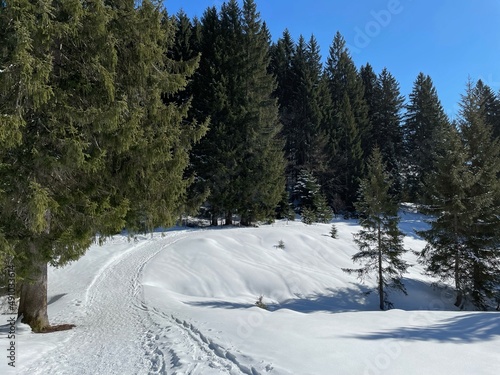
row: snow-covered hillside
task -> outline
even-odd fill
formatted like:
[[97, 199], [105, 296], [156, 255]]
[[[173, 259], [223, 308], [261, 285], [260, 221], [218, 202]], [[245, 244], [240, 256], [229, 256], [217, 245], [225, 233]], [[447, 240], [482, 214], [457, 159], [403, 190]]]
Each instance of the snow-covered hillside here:
[[[460, 312], [453, 307], [453, 297], [446, 288], [434, 288], [410, 252], [405, 258], [414, 265], [405, 279], [409, 295], [391, 295], [396, 309], [384, 312], [378, 311], [377, 295], [368, 293], [375, 280], [361, 281], [341, 271], [343, 267], [352, 267], [351, 257], [357, 250], [351, 237], [360, 227], [353, 221], [336, 221], [339, 239], [329, 237], [330, 225], [306, 226], [299, 222], [281, 222], [259, 228], [177, 229], [138, 238], [129, 242], [125, 236], [116, 236], [101, 247], [92, 247], [84, 257], [66, 268], [49, 271], [49, 316], [52, 323], [73, 323], [77, 326], [71, 331], [35, 335], [22, 325], [18, 327], [16, 369], [9, 368], [5, 357], [0, 363], [0, 374], [201, 374], [305, 374], [495, 374], [500, 367], [500, 317], [499, 313]], [[417, 214], [403, 214], [402, 228], [407, 235], [405, 242], [407, 249], [420, 250], [424, 244], [412, 231], [425, 225]], [[7, 342], [4, 329], [0, 337], [1, 348], [4, 353]], [[269, 311], [254, 306], [260, 295]], [[282, 240], [285, 248], [276, 247]]]

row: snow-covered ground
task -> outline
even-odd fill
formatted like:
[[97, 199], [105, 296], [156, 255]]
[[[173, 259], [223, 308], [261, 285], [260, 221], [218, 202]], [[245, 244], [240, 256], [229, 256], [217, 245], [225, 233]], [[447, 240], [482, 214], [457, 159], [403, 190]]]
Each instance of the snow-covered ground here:
[[[406, 257], [413, 265], [405, 280], [409, 295], [391, 295], [396, 309], [384, 312], [378, 311], [377, 295], [368, 293], [375, 280], [361, 282], [341, 269], [352, 266], [351, 257], [357, 250], [351, 237], [360, 227], [353, 221], [336, 221], [339, 239], [329, 237], [330, 225], [305, 225], [299, 222], [280, 222], [258, 228], [229, 228], [194, 230], [177, 229], [138, 238], [132, 241], [118, 235], [103, 246], [94, 246], [78, 261], [62, 269], [51, 269], [49, 277], [49, 316], [53, 324], [76, 323], [74, 330], [47, 334], [31, 334], [24, 324], [18, 327], [16, 339], [16, 369], [9, 367], [6, 355], [10, 343], [3, 328], [0, 333], [0, 374], [93, 374], [235, 374], [303, 375], [360, 374], [497, 374], [500, 367], [500, 314], [456, 310], [453, 305], [453, 297], [446, 288], [434, 288], [431, 279], [423, 275], [414, 255], [408, 253]], [[419, 250], [425, 245], [413, 232], [425, 226], [419, 214], [405, 213], [401, 226], [407, 235], [405, 242], [408, 249]], [[260, 295], [270, 310], [260, 309], [254, 305]], [[281, 239], [284, 243], [284, 249], [276, 247]]]

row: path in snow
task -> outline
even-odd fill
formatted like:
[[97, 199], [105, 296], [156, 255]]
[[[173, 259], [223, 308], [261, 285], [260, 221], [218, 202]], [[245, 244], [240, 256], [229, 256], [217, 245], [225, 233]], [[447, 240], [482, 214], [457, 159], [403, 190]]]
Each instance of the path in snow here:
[[178, 241], [188, 236], [187, 231], [176, 231], [153, 237], [135, 244], [103, 266], [79, 298], [73, 299], [72, 303], [81, 307], [81, 314], [73, 318], [77, 327], [69, 334], [67, 339], [22, 372], [30, 375], [63, 374], [95, 375], [100, 374], [202, 374], [207, 374], [207, 363], [217, 374], [253, 374], [239, 363], [229, 354], [222, 353], [218, 347], [185, 323], [164, 312], [150, 311], [145, 303], [140, 279], [141, 273], [146, 263], [159, 253]]

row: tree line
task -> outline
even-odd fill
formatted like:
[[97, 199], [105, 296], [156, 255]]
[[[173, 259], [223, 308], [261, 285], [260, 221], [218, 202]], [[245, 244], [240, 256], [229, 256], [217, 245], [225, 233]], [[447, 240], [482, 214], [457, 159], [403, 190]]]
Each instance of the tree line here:
[[386, 68], [377, 74], [368, 63], [358, 70], [340, 33], [335, 36], [324, 65], [315, 36], [294, 41], [287, 30], [275, 43], [253, 0], [229, 0], [219, 8], [209, 7], [200, 19], [191, 19], [183, 12], [171, 17], [160, 0], [42, 0], [36, 1], [0, 0], [0, 238], [2, 263], [14, 262], [21, 282], [19, 312], [36, 332], [50, 328], [46, 308], [47, 264], [59, 266], [79, 258], [96, 239], [102, 240], [122, 229], [139, 232], [173, 224], [180, 215], [202, 212], [216, 225], [221, 217], [230, 225], [236, 214], [243, 226], [305, 211], [312, 220], [327, 221], [328, 210], [351, 217], [358, 211], [362, 183], [376, 167], [368, 167], [374, 148], [391, 183], [386, 192], [394, 200], [418, 203], [436, 218], [423, 236], [429, 244], [420, 256], [430, 273], [455, 281], [458, 306], [471, 295], [477, 307], [484, 308], [498, 285], [499, 172], [500, 98], [482, 82], [470, 82], [462, 99], [462, 111], [454, 123], [445, 114], [430, 76], [419, 74], [406, 104], [397, 81]]

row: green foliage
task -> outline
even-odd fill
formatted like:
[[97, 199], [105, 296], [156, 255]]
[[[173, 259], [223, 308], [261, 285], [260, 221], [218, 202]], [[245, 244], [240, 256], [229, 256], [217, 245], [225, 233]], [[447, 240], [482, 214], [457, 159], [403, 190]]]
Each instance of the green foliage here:
[[306, 207], [302, 209], [301, 216], [301, 220], [304, 224], [311, 225], [315, 222], [317, 221], [317, 217], [316, 213], [313, 210]]
[[325, 197], [320, 190], [320, 186], [316, 179], [312, 174], [312, 173], [306, 170], [302, 170], [299, 175], [294, 191], [294, 195], [296, 198], [296, 205], [302, 216], [302, 221], [307, 224], [315, 222], [327, 223], [332, 219], [333, 215], [332, 211]]
[[283, 249], [281, 250], [285, 249], [285, 244], [283, 240], [281, 240], [277, 243], [279, 244], [274, 246], [277, 248], [280, 249]]
[[332, 224], [330, 232], [330, 236], [335, 239], [339, 238], [338, 237], [338, 231], [335, 225], [336, 224]]
[[391, 192], [395, 197], [401, 195], [402, 189], [401, 169], [403, 160], [403, 134], [401, 128], [401, 113], [403, 108], [404, 98], [400, 93], [399, 84], [389, 71], [385, 67], [377, 78], [377, 82], [375, 88], [375, 106], [372, 111], [370, 138], [374, 146], [378, 146], [394, 184], [391, 188]]
[[288, 193], [285, 191], [282, 192], [282, 197], [276, 209], [276, 217], [277, 219], [281, 219], [294, 220], [295, 218], [295, 213], [293, 209], [293, 206], [289, 201]]
[[169, 58], [166, 51], [173, 43], [174, 29], [170, 19], [164, 19], [161, 7], [156, 1], [143, 1], [139, 4], [118, 0], [110, 2], [69, 0], [61, 2], [46, 1], [7, 3], [0, 13], [0, 175], [1, 179], [0, 206], [0, 238], [13, 255], [19, 278], [28, 278], [37, 264], [49, 263], [59, 266], [76, 259], [82, 255], [98, 235], [100, 240], [126, 227], [137, 230], [148, 230], [155, 226], [172, 224], [182, 208], [186, 189], [191, 181], [183, 176], [192, 143], [201, 137], [205, 128], [185, 121], [190, 103], [165, 103], [163, 99], [184, 89], [197, 64], [197, 59], [179, 63]]
[[325, 69], [325, 73], [332, 105], [332, 111], [331, 120], [326, 123], [324, 130], [328, 140], [327, 149], [331, 156], [322, 179], [324, 187], [329, 194], [328, 198], [331, 203], [335, 195], [338, 194], [348, 210], [353, 212], [360, 180], [364, 174], [364, 155], [362, 145], [366, 143], [365, 138], [370, 136], [368, 132], [370, 124], [368, 120], [368, 111], [364, 96], [363, 82], [359, 75], [341, 34], [337, 33], [331, 46]]
[[481, 103], [483, 90], [480, 83], [474, 87], [469, 81], [466, 93], [462, 98], [459, 122], [459, 133], [453, 128], [441, 138], [443, 143], [438, 154], [436, 172], [429, 177], [428, 187], [432, 193], [432, 200], [427, 211], [435, 216], [430, 229], [421, 233], [428, 243], [421, 255], [421, 260], [426, 266], [428, 272], [445, 280], [450, 279], [454, 280], [457, 297], [456, 306], [462, 308], [469, 299], [477, 309], [487, 309], [495, 295], [500, 279], [500, 255], [499, 250], [500, 234], [500, 184], [498, 178], [500, 171], [500, 144], [492, 135], [493, 129]]
[[357, 269], [344, 269], [349, 273], [355, 273], [361, 278], [374, 272], [377, 276], [377, 291], [379, 295], [381, 310], [393, 306], [388, 299], [387, 288], [393, 288], [406, 294], [406, 290], [401, 280], [408, 267], [407, 263], [401, 258], [405, 250], [403, 246], [403, 235], [399, 229], [398, 204], [389, 193], [393, 183], [387, 171], [379, 149], [375, 148], [369, 160], [367, 177], [362, 180], [360, 187], [360, 199], [355, 206], [361, 216], [360, 223], [363, 229], [354, 235], [354, 240], [360, 251], [352, 256], [354, 262], [362, 263], [364, 267]]
[[274, 217], [276, 207], [282, 198], [284, 187], [284, 160], [282, 150], [283, 145], [278, 136], [281, 129], [278, 119], [277, 101], [272, 97], [275, 86], [274, 78], [267, 72], [270, 62], [268, 32], [259, 15], [253, 1], [244, 1], [242, 9], [235, 0], [231, 0], [222, 6], [220, 14], [212, 7], [206, 11], [201, 22], [202, 31], [200, 73], [193, 84], [196, 92], [193, 102], [194, 109], [211, 118], [210, 131], [193, 152], [193, 163], [202, 183], [211, 191], [208, 199], [214, 217], [224, 213], [228, 216], [236, 212], [241, 216], [241, 224], [246, 225], [258, 220]]
[[263, 302], [263, 296], [261, 295], [255, 303], [256, 306], [265, 310], [268, 310], [268, 306]]
[[439, 146], [441, 132], [450, 125], [438, 97], [437, 92], [430, 77], [420, 73], [414, 82], [413, 89], [409, 97], [409, 102], [406, 107], [406, 112], [404, 122], [404, 144], [406, 188], [407, 194], [410, 200], [415, 202], [420, 200], [423, 204], [427, 199], [428, 193], [425, 189], [425, 182], [428, 177], [436, 168], [436, 153]]

